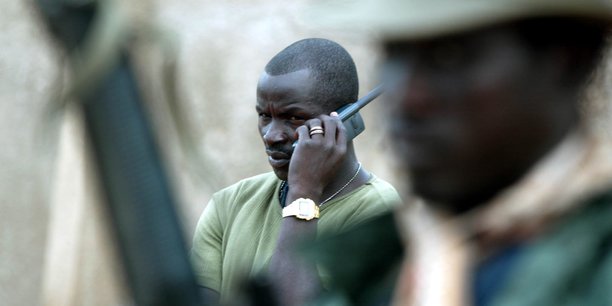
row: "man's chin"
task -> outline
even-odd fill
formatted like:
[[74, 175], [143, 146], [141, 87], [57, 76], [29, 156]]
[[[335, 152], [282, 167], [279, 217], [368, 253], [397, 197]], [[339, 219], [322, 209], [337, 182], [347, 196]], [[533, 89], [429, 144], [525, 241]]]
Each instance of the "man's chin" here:
[[288, 175], [288, 169], [281, 169], [273, 168], [273, 171], [275, 174], [280, 180], [287, 181]]

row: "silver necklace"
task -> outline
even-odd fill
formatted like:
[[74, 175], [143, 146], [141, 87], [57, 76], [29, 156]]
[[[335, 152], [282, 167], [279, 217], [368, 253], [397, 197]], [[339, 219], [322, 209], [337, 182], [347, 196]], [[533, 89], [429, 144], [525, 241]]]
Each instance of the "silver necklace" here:
[[342, 191], [351, 183], [353, 182], [359, 173], [361, 169], [362, 166], [360, 162], [358, 162], [358, 167], [355, 173], [349, 181], [333, 194], [329, 197], [320, 203], [322, 204], [318, 205], [321, 206], [332, 199]]
[[[333, 194], [322, 202], [319, 206], [321, 206], [332, 199], [342, 191], [351, 183], [353, 182], [359, 173], [362, 167], [361, 163], [359, 161], [358, 163], [358, 167], [355, 173], [351, 179], [343, 186]], [[284, 207], [284, 203], [287, 192], [287, 185], [286, 181], [282, 181], [279, 190], [279, 201], [281, 206]]]

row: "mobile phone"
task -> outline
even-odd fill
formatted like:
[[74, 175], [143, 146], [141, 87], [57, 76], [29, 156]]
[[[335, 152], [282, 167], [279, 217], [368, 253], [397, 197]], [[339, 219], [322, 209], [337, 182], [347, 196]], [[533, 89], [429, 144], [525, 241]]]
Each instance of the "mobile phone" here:
[[365, 130], [365, 125], [362, 117], [358, 111], [351, 116], [347, 116], [346, 114], [349, 107], [353, 105], [353, 103], [342, 106], [337, 111], [339, 117], [343, 116], [347, 118], [342, 121], [346, 131], [347, 141], [351, 141], [353, 139]]
[[[384, 89], [383, 84], [380, 84], [364, 96], [353, 103], [347, 104], [341, 107], [336, 111], [339, 117], [343, 123], [345, 127], [347, 134], [347, 142], [353, 139], [365, 130], [365, 125], [363, 120], [361, 116], [358, 111], [363, 107], [372, 101], [382, 93]], [[297, 144], [297, 141], [293, 145], [294, 148]]]

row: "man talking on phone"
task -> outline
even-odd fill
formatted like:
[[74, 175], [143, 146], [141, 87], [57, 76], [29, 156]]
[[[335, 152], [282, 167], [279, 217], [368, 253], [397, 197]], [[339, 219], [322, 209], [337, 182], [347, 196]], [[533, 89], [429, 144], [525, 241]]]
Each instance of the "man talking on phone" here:
[[342, 231], [389, 210], [400, 201], [398, 194], [391, 185], [364, 169], [356, 156], [352, 141], [347, 138], [347, 131], [334, 110], [358, 100], [358, 79], [355, 64], [347, 51], [338, 44], [329, 40], [312, 38], [295, 42], [273, 57], [267, 65], [258, 82], [255, 109], [259, 117], [258, 128], [273, 171], [245, 179], [214, 194], [199, 220], [193, 240], [192, 258], [196, 273], [206, 296], [228, 303], [246, 278], [267, 270], [280, 305], [299, 305], [308, 300], [322, 288], [320, 276], [316, 267], [300, 261], [296, 245], [305, 246], [319, 235]]

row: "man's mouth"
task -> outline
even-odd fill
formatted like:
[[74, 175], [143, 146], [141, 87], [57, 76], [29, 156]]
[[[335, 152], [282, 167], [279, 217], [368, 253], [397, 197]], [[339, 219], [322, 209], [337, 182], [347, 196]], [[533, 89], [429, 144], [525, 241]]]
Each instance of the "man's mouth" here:
[[266, 150], [267, 155], [268, 153], [269, 159], [269, 163], [275, 168], [280, 168], [285, 166], [289, 163], [291, 156], [291, 155], [285, 152], [279, 151]]

